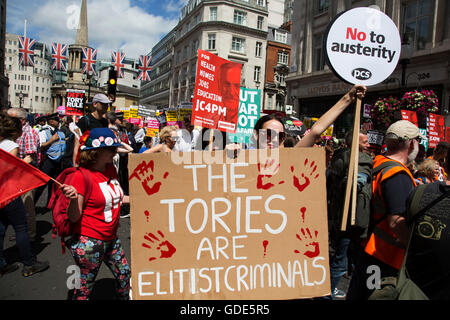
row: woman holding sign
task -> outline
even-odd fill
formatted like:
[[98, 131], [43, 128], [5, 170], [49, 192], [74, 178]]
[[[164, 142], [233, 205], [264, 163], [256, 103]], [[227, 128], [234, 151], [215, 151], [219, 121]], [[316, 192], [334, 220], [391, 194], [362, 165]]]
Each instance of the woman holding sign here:
[[[351, 103], [355, 102], [357, 98], [363, 99], [367, 90], [365, 86], [360, 85], [356, 85], [346, 94], [326, 113], [315, 123], [311, 129], [310, 133], [303, 137], [296, 145], [296, 147], [313, 147], [317, 139], [320, 139], [321, 135], [329, 128]], [[277, 148], [283, 145], [283, 143], [285, 136], [283, 121], [274, 115], [268, 115], [259, 119], [255, 126], [254, 131], [257, 147], [262, 149], [269, 148]]]

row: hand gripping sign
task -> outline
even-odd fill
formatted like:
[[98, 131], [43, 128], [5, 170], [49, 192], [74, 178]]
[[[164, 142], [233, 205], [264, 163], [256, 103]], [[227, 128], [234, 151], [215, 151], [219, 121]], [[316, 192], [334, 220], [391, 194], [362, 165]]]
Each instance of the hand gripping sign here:
[[[401, 41], [398, 29], [391, 19], [382, 12], [376, 9], [367, 7], [359, 7], [345, 12], [337, 16], [328, 27], [324, 43], [326, 49], [327, 63], [336, 76], [346, 82], [353, 84], [360, 84], [366, 86], [372, 86], [382, 82], [392, 74], [396, 67], [400, 57], [401, 49]], [[348, 175], [347, 185], [342, 218], [341, 230], [346, 231], [348, 210], [350, 206], [350, 198], [352, 199], [351, 208], [351, 225], [356, 223], [356, 188], [358, 161], [358, 144], [354, 143], [352, 147]], [[361, 100], [359, 98], [356, 103], [355, 120], [353, 134], [353, 141], [358, 141], [360, 129]]]
[[261, 154], [259, 150], [246, 150], [241, 152], [236, 160], [219, 163], [207, 158], [208, 152], [195, 152], [185, 153], [193, 159], [201, 153], [203, 161], [198, 164], [175, 164], [168, 153], [132, 155], [129, 163], [131, 206], [131, 247], [133, 299], [138, 300], [274, 300], [308, 298], [330, 295], [327, 213], [326, 205], [325, 152], [321, 148], [297, 149], [279, 149], [279, 156]]

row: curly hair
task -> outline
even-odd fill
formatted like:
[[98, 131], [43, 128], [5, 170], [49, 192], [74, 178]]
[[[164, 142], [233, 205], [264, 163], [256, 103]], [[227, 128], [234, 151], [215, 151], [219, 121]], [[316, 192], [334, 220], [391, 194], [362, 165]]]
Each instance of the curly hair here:
[[163, 128], [160, 133], [160, 141], [163, 143], [165, 143], [167, 139], [171, 137], [171, 132], [176, 131], [177, 131], [177, 127], [173, 126], [167, 126]]
[[426, 177], [430, 179], [430, 180], [434, 180], [435, 176], [435, 169], [439, 167], [439, 163], [435, 160], [430, 159], [426, 159], [418, 166], [416, 175], [417, 174], [419, 176]]

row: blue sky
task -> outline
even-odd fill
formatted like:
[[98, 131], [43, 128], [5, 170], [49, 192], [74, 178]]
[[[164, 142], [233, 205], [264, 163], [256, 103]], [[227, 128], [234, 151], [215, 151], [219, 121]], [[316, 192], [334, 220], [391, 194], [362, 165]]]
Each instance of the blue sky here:
[[[129, 58], [136, 58], [140, 55], [149, 53], [153, 46], [177, 24], [180, 11], [187, 0], [88, 0], [88, 13], [89, 45], [99, 51], [99, 59], [110, 59], [110, 53], [119, 49], [123, 50]], [[22, 35], [24, 31], [24, 21], [27, 20], [27, 36], [49, 45], [53, 42], [71, 44], [75, 41], [76, 31], [81, 4], [81, 0], [8, 0], [7, 4], [7, 32]]]

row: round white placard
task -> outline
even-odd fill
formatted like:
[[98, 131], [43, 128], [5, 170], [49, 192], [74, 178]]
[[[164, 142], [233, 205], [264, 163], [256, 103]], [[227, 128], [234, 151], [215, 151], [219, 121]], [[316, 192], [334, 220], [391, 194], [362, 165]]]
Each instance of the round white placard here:
[[398, 28], [390, 18], [382, 12], [376, 9], [365, 7], [359, 7], [345, 12], [338, 16], [329, 26], [325, 39], [327, 62], [330, 68], [343, 80], [353, 84], [361, 84], [367, 86], [372, 86], [382, 82], [388, 78], [394, 71], [398, 63], [401, 52], [401, 40]]

